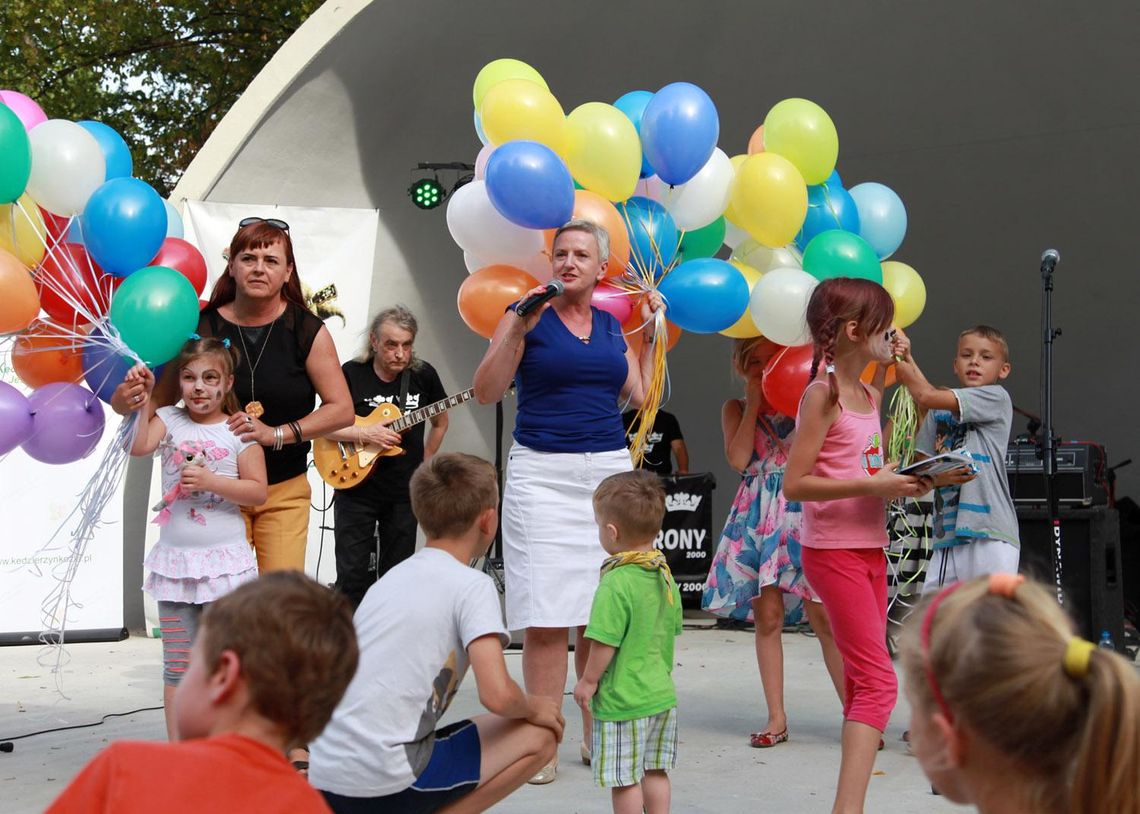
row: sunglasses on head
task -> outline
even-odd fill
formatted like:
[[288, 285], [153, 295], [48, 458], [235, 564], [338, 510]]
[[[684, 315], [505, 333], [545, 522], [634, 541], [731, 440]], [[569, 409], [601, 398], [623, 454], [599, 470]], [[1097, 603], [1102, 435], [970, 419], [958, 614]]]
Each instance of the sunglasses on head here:
[[271, 218], [252, 217], [248, 217], [242, 219], [239, 223], [239, 227], [245, 227], [259, 223], [264, 223], [286, 232], [290, 229], [289, 225], [285, 221]]

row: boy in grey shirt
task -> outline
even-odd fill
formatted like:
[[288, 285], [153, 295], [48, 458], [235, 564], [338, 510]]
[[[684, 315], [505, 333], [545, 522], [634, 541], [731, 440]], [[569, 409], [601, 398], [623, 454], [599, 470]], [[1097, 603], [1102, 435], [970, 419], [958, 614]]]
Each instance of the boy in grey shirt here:
[[1012, 400], [1001, 383], [1009, 374], [1008, 346], [1000, 330], [979, 324], [960, 334], [953, 367], [961, 388], [937, 388], [927, 381], [908, 350], [897, 366], [898, 378], [910, 391], [917, 405], [928, 412], [916, 438], [916, 451], [922, 456], [961, 450], [973, 458], [973, 470], [963, 468], [935, 479], [934, 552], [929, 562], [924, 589], [992, 573], [1017, 573], [1019, 560], [1019, 534], [1016, 513], [1008, 487], [1005, 458], [1012, 417]]

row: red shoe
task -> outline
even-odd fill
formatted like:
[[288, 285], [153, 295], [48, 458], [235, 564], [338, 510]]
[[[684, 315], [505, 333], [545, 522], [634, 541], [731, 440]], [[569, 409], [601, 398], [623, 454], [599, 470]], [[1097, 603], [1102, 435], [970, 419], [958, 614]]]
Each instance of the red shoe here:
[[753, 733], [750, 736], [750, 745], [754, 748], [769, 748], [789, 740], [787, 727], [782, 732], [776, 733], [767, 732]]

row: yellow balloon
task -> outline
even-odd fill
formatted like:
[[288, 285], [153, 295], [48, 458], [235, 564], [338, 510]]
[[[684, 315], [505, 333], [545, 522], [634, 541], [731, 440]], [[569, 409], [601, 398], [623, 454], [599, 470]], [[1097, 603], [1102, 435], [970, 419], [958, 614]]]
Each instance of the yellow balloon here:
[[639, 136], [630, 119], [613, 105], [597, 102], [589, 102], [573, 110], [566, 119], [566, 161], [573, 178], [586, 189], [594, 192], [611, 201], [624, 201], [634, 194], [641, 168], [642, 154]]
[[[736, 339], [742, 339], [760, 336], [761, 332], [756, 326], [752, 319], [750, 307], [746, 307], [739, 320], [728, 328], [720, 332], [724, 336]], [[750, 294], [756, 283], [761, 278], [762, 273], [751, 267], [739, 261], [730, 259], [729, 262], [741, 272], [748, 284]]]
[[508, 79], [494, 85], [486, 94], [480, 109], [481, 124], [486, 135], [495, 146], [514, 140], [528, 140], [543, 143], [564, 158], [566, 146], [566, 121], [564, 111], [555, 97], [545, 88], [525, 79]]
[[486, 94], [492, 87], [500, 82], [510, 79], [520, 79], [529, 81], [548, 90], [548, 85], [538, 71], [528, 64], [519, 60], [508, 58], [501, 58], [493, 61], [484, 66], [476, 77], [473, 88], [473, 100], [475, 109], [480, 110]]
[[923, 312], [926, 300], [926, 289], [921, 277], [913, 267], [899, 261], [889, 260], [881, 263], [883, 278], [882, 285], [891, 295], [895, 305], [895, 315], [894, 324], [901, 328], [906, 328], [915, 322]]
[[[739, 218], [732, 203], [732, 198], [730, 194], [729, 202], [724, 213], [726, 220], [740, 228], [744, 228], [742, 221]], [[730, 160], [735, 174], [734, 181], [735, 186], [735, 179], [739, 174], [740, 167], [749, 156], [746, 154], [741, 154], [730, 157]]]
[[807, 210], [807, 189], [803, 177], [792, 163], [778, 154], [769, 151], [748, 156], [740, 166], [734, 182], [730, 202], [738, 224], [761, 244], [771, 247], [784, 246], [792, 241], [802, 226]]
[[836, 167], [839, 145], [837, 131], [829, 115], [818, 105], [806, 99], [791, 98], [777, 103], [769, 112], [763, 123], [765, 151], [783, 156], [793, 163], [801, 173], [806, 184], [813, 185], [822, 184]]
[[29, 267], [34, 267], [42, 261], [46, 252], [45, 242], [47, 235], [45, 225], [38, 207], [33, 199], [26, 192], [17, 202], [0, 206], [0, 249], [7, 251]]

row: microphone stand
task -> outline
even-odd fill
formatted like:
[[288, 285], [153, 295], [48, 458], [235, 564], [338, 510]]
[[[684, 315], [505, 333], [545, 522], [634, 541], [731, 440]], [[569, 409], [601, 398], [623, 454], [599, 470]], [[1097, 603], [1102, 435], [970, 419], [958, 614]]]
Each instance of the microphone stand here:
[[1053, 328], [1052, 301], [1054, 264], [1045, 262], [1044, 257], [1041, 268], [1042, 284], [1042, 331], [1043, 353], [1042, 367], [1043, 371], [1042, 393], [1043, 403], [1042, 418], [1043, 442], [1042, 447], [1046, 508], [1053, 541], [1051, 556], [1058, 603], [1064, 606], [1062, 579], [1062, 532], [1059, 511], [1059, 497], [1056, 487], [1056, 448], [1054, 432], [1052, 400], [1053, 392], [1052, 369], [1052, 356], [1054, 340], [1061, 335], [1061, 330]]

